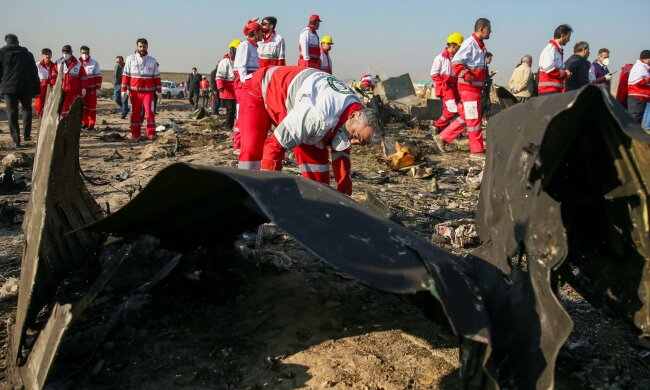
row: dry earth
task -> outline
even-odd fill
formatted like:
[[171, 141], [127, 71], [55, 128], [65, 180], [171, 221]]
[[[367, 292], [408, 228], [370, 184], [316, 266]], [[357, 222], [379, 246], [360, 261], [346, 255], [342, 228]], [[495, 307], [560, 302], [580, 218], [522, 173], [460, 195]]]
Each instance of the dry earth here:
[[[91, 354], [57, 366], [53, 376], [56, 388], [93, 388], [280, 389], [299, 388], [368, 389], [421, 389], [458, 387], [458, 341], [445, 324], [431, 322], [406, 300], [369, 289], [319, 261], [282, 232], [269, 225], [265, 234], [261, 266], [245, 262], [224, 269], [218, 283], [203, 284], [180, 278], [161, 287], [142, 308], [125, 316], [108, 338], [95, 345]], [[218, 166], [236, 166], [236, 156], [232, 154], [229, 134], [207, 121], [188, 120], [186, 101], [166, 100], [159, 107], [158, 123], [166, 124], [171, 120], [190, 134], [181, 134], [176, 155], [142, 160], [144, 149], [156, 149], [165, 138], [152, 142], [104, 141], [100, 137], [115, 133], [126, 137], [129, 122], [120, 119], [112, 101], [103, 98], [99, 103], [97, 131], [81, 133], [80, 164], [86, 176], [96, 181], [109, 181], [109, 185], [87, 185], [103, 209], [118, 210], [163, 167], [177, 161]], [[463, 179], [470, 168], [481, 168], [467, 160], [466, 142], [456, 144], [457, 151], [444, 155], [436, 154], [429, 133], [394, 123], [387, 131], [392, 137], [420, 145], [434, 171], [438, 189], [431, 192], [431, 182], [388, 171], [377, 159], [381, 154], [379, 145], [353, 150], [355, 194], [372, 191], [388, 204], [406, 226], [423, 237], [458, 254], [465, 254], [479, 243], [472, 241], [462, 248], [453, 248], [445, 239], [432, 233], [434, 224], [462, 218], [474, 218], [479, 191], [469, 188]], [[563, 389], [588, 388], [634, 389], [650, 387], [649, 351], [636, 347], [634, 333], [606, 314], [593, 308], [568, 286], [562, 287], [560, 299], [575, 320], [574, 331], [560, 353], [557, 366], [557, 387]], [[11, 277], [19, 277], [23, 240], [21, 228], [22, 217], [18, 216], [12, 222], [0, 224], [0, 286]], [[16, 297], [0, 300], [0, 387], [6, 384], [6, 322], [15, 315]], [[0, 196], [0, 200], [24, 210], [29, 200], [29, 191], [15, 195]], [[9, 153], [10, 142], [6, 120], [0, 123], [0, 159]], [[30, 181], [32, 166], [16, 169], [16, 176]], [[287, 174], [297, 174], [295, 163], [287, 161]], [[33, 142], [19, 151], [34, 155]], [[104, 161], [117, 150], [123, 159]]]

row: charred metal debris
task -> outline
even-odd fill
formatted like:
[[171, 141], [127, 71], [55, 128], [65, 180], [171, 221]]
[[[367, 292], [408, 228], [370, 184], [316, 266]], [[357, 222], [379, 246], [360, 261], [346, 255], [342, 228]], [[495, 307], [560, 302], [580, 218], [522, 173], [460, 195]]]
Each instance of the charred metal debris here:
[[[441, 308], [455, 333], [462, 337], [460, 381], [465, 388], [553, 388], [556, 357], [573, 324], [553, 292], [558, 279], [567, 281], [596, 306], [607, 306], [638, 330], [642, 337], [650, 337], [650, 237], [649, 212], [650, 138], [604, 90], [589, 85], [578, 91], [516, 104], [491, 119], [488, 130], [488, 152], [479, 202], [477, 229], [482, 245], [466, 258], [450, 254], [382, 215], [323, 185], [277, 172], [258, 172], [177, 163], [161, 170], [135, 198], [111, 216], [104, 217], [79, 176], [78, 150], [81, 101], [76, 101], [66, 119], [56, 123], [57, 96], [48, 103], [34, 170], [33, 190], [24, 225], [26, 242], [21, 273], [18, 312], [11, 339], [10, 374], [14, 387], [43, 388], [55, 355], [73, 350], [79, 330], [67, 337], [66, 331], [102, 310], [96, 299], [115, 288], [141, 292], [102, 315], [107, 328], [121, 311], [137, 309], [151, 287], [164, 278], [193, 248], [225, 245], [263, 223], [273, 222], [321, 260], [373, 288], [396, 294], [419, 296], [418, 305]], [[146, 278], [118, 286], [116, 274], [126, 261], [151, 270]], [[90, 277], [79, 279], [80, 268]]]

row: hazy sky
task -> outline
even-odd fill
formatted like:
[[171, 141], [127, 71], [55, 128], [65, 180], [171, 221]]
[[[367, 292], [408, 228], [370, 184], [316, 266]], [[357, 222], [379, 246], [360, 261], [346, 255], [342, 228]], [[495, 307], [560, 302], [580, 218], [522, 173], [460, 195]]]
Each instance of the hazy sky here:
[[235, 38], [241, 38], [244, 23], [253, 16], [276, 16], [278, 20], [277, 32], [284, 36], [287, 44], [287, 64], [297, 64], [297, 37], [311, 13], [318, 13], [323, 21], [318, 32], [320, 36], [331, 35], [335, 43], [331, 54], [335, 75], [345, 79], [357, 78], [367, 71], [384, 77], [410, 73], [413, 81], [428, 80], [433, 58], [443, 50], [446, 37], [455, 30], [469, 38], [477, 17], [486, 17], [492, 21], [492, 37], [485, 43], [494, 56], [491, 69], [500, 71], [495, 77], [497, 83], [505, 84], [522, 55], [531, 53], [536, 68], [540, 51], [552, 37], [553, 30], [560, 24], [568, 22], [574, 29], [574, 34], [566, 49], [565, 60], [573, 51], [573, 44], [582, 40], [589, 41], [592, 51], [590, 61], [594, 59], [599, 48], [606, 47], [611, 50], [610, 69], [619, 69], [624, 63], [636, 61], [641, 50], [650, 48], [647, 32], [650, 0], [588, 1], [564, 1], [545, 4], [538, 1], [466, 1], [403, 0], [399, 1], [341, 0], [317, 1], [295, 0], [236, 1], [204, 0], [111, 1], [75, 0], [17, 0], [2, 2], [0, 17], [1, 34], [12, 33], [18, 35], [20, 42], [39, 58], [42, 47], [50, 47], [57, 57], [63, 44], [71, 44], [76, 55], [81, 45], [87, 45], [103, 69], [113, 69], [115, 55], [127, 55], [133, 52], [138, 36], [149, 39], [149, 53], [159, 61], [161, 71], [188, 72], [194, 65], [203, 73], [209, 73], [226, 51], [228, 42]]

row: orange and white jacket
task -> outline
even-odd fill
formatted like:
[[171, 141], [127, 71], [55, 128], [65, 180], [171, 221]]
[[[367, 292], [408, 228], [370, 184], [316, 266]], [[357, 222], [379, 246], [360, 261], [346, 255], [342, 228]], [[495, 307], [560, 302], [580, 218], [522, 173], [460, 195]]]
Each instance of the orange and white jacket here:
[[642, 61], [638, 59], [630, 71], [628, 81], [628, 95], [647, 102], [650, 102], [650, 65], [646, 64]]
[[271, 35], [258, 42], [257, 50], [259, 62], [259, 67], [276, 66], [282, 66], [286, 65], [285, 56], [285, 42], [282, 36], [274, 32]]
[[486, 78], [486, 62], [485, 60], [486, 48], [482, 41], [481, 42], [473, 33], [470, 39], [465, 40], [454, 56], [451, 62], [453, 71], [457, 76], [458, 80], [458, 91], [482, 91]]
[[564, 81], [568, 75], [568, 71], [564, 69], [563, 54], [563, 50], [555, 40], [551, 40], [547, 46], [541, 51], [539, 62], [539, 70], [538, 93], [562, 92], [565, 88]]
[[128, 56], [125, 62], [122, 78], [121, 91], [124, 92], [128, 91], [147, 92], [152, 92], [161, 93], [161, 82], [160, 73], [156, 59], [148, 55], [142, 57], [137, 53]]
[[52, 74], [54, 84], [59, 72], [63, 73], [63, 77], [62, 90], [69, 94], [73, 94], [78, 96], [82, 96], [82, 90], [88, 88], [88, 79], [85, 70], [78, 58], [72, 57], [69, 64], [61, 60], [62, 59], [57, 60], [56, 67], [57, 71]]
[[442, 53], [435, 57], [430, 73], [431, 78], [435, 85], [435, 91], [437, 96], [442, 97], [445, 92], [449, 91], [453, 92], [456, 88], [457, 82], [457, 78], [451, 66], [451, 60], [453, 56], [446, 48]]
[[102, 79], [103, 81], [99, 63], [90, 56], [85, 62], [81, 57], [79, 60], [84, 68], [88, 79], [88, 84], [87, 88], [88, 92], [92, 93], [96, 90], [101, 89]]
[[41, 86], [45, 85], [50, 84], [54, 86], [58, 73], [56, 63], [52, 62], [45, 64], [42, 59], [41, 61], [37, 62], [36, 63], [37, 70]]
[[330, 74], [333, 74], [333, 70], [331, 58], [328, 51], [324, 50], [321, 47], [320, 60], [320, 70]]
[[304, 66], [318, 69], [320, 66], [320, 46], [319, 37], [313, 26], [309, 25], [302, 30], [299, 37], [299, 59], [298, 66]]

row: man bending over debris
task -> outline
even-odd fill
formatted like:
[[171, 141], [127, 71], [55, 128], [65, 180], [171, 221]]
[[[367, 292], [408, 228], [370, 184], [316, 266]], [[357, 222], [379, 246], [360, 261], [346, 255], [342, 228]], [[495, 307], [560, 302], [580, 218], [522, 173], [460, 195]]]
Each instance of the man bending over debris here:
[[[350, 195], [352, 191], [350, 153], [350, 145], [366, 145], [370, 142], [374, 134], [382, 125], [378, 112], [364, 107], [357, 95], [342, 82], [327, 73], [315, 69], [292, 66], [262, 68], [245, 84], [240, 103], [240, 130], [242, 134], [242, 144], [239, 165], [239, 169], [281, 170], [286, 149], [293, 149], [302, 176], [329, 185], [330, 181], [330, 168], [328, 147], [332, 149], [332, 166], [338, 191]], [[276, 126], [272, 134], [266, 139], [272, 124]]]

